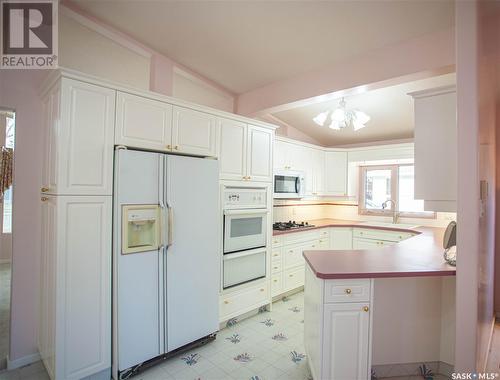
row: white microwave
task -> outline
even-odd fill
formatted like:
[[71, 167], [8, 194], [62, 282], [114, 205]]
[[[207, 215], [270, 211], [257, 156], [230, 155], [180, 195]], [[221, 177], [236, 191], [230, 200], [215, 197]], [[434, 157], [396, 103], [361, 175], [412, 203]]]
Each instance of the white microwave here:
[[296, 171], [291, 171], [286, 170], [282, 171], [278, 171], [274, 173], [274, 198], [302, 198], [305, 193], [305, 176], [304, 172]]

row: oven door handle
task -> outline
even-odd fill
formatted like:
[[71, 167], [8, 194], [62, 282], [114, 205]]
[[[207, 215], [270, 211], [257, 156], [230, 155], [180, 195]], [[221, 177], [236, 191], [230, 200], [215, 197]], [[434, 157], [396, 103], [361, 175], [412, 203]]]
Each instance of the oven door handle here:
[[227, 210], [224, 210], [224, 215], [253, 215], [251, 214], [258, 215], [264, 215], [269, 213], [269, 210], [265, 209], [246, 209], [240, 210], [231, 209]]
[[267, 254], [266, 253], [266, 249], [258, 248], [246, 251], [233, 253], [228, 253], [224, 254], [223, 260], [225, 261], [229, 260], [236, 259], [261, 253]]

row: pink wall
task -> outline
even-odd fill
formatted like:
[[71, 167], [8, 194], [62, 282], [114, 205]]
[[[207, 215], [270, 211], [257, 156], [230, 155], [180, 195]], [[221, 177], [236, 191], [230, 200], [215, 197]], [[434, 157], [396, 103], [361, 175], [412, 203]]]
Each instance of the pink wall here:
[[[493, 292], [495, 244], [495, 202], [496, 198], [495, 185], [495, 162], [496, 152], [495, 139], [497, 90], [496, 85], [496, 62], [488, 52], [488, 47], [496, 36], [492, 34], [485, 16], [489, 14], [489, 4], [485, 2], [456, 2], [456, 9], [458, 147], [459, 154], [457, 163], [459, 168], [458, 189], [458, 226], [457, 297], [456, 361], [456, 371], [482, 371], [485, 367], [493, 320]], [[480, 199], [480, 181], [484, 181], [491, 190]]]
[[11, 323], [11, 342], [9, 358], [13, 360], [37, 353], [36, 339], [38, 307], [40, 245], [40, 214], [39, 191], [41, 183], [42, 142], [42, 131], [41, 127], [42, 113], [41, 104], [37, 93], [41, 79], [49, 72], [30, 70], [0, 70], [0, 106], [11, 108], [16, 111], [16, 145], [14, 170], [13, 249], [12, 274]]

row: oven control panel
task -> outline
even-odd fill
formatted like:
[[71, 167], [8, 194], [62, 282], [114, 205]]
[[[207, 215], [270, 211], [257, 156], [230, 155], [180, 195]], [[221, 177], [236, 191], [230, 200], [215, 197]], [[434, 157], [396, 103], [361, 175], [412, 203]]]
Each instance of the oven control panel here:
[[223, 201], [224, 209], [234, 209], [257, 208], [267, 208], [267, 188], [236, 188], [228, 187], [224, 189], [223, 197]]

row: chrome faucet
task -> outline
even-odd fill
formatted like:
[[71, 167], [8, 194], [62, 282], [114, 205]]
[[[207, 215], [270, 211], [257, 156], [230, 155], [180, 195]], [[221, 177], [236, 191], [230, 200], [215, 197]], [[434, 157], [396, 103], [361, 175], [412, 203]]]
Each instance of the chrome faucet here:
[[397, 224], [399, 219], [399, 212], [396, 211], [396, 202], [392, 199], [387, 199], [382, 205], [382, 209], [385, 210], [387, 206], [388, 203], [391, 203], [392, 206], [391, 209], [393, 216], [393, 224]]

